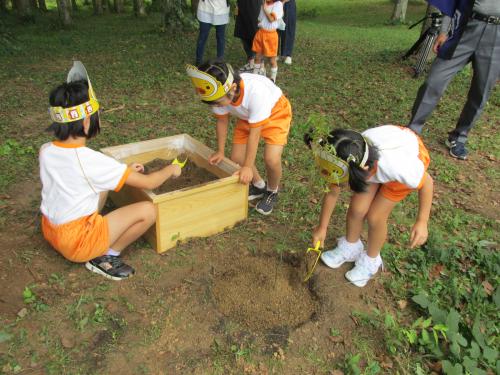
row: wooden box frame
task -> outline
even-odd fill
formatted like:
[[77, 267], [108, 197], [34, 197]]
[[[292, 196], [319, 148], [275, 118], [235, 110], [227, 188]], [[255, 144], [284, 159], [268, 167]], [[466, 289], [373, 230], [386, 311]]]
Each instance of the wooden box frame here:
[[214, 151], [187, 134], [178, 135], [105, 148], [100, 150], [105, 154], [127, 164], [135, 162], [144, 164], [157, 158], [170, 160], [181, 154], [187, 154], [190, 162], [194, 162], [199, 168], [203, 168], [216, 175], [219, 179], [199, 185], [157, 195], [150, 190], [146, 190], [135, 188], [125, 185], [119, 193], [111, 192], [110, 197], [117, 206], [122, 206], [140, 201], [150, 201], [154, 203], [157, 216], [156, 224], [151, 227], [144, 236], [157, 252], [161, 253], [175, 246], [180, 241], [195, 237], [205, 237], [221, 232], [233, 227], [237, 223], [247, 219], [248, 211], [248, 185], [240, 184], [237, 176], [233, 176], [234, 172], [239, 169], [238, 165], [226, 158], [217, 165], [210, 165], [207, 160]]

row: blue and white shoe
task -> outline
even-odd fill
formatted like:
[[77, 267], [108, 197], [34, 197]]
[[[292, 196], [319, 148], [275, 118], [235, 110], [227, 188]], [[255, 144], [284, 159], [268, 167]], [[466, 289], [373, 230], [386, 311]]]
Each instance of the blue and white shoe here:
[[349, 271], [345, 274], [346, 279], [350, 281], [353, 284], [358, 287], [364, 287], [370, 279], [374, 277], [380, 267], [383, 266], [382, 259], [379, 254], [376, 258], [372, 258], [368, 256], [366, 252], [363, 252], [356, 261], [354, 268]]
[[465, 146], [465, 143], [454, 140], [448, 139], [446, 142], [447, 147], [449, 148], [449, 152], [451, 156], [457, 159], [464, 160], [466, 160], [468, 152]]

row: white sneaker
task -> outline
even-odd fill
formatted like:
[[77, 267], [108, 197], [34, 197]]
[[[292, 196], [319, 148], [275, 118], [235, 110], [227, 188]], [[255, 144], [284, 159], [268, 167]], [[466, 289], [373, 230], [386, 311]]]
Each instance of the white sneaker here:
[[284, 63], [288, 65], [291, 65], [292, 63], [292, 58], [289, 56], [288, 56], [284, 59]]
[[364, 249], [363, 243], [359, 240], [355, 243], [349, 243], [344, 236], [338, 239], [337, 247], [335, 249], [323, 252], [321, 258], [324, 264], [331, 268], [336, 268], [340, 267], [343, 263], [348, 262], [353, 262], [363, 253]]
[[356, 286], [360, 287], [364, 287], [367, 283], [378, 271], [378, 270], [383, 264], [381, 256], [379, 255], [375, 258], [369, 257], [366, 252], [363, 252], [355, 262], [355, 267], [349, 271], [345, 275], [346, 279]]

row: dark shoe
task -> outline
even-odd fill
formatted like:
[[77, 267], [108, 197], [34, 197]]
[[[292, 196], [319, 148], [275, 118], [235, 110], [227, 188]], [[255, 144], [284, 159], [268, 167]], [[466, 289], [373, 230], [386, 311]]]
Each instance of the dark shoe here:
[[248, 200], [252, 200], [263, 197], [265, 192], [266, 192], [266, 186], [262, 187], [264, 188], [259, 188], [250, 183], [249, 190]]
[[271, 192], [266, 190], [262, 199], [256, 206], [256, 211], [264, 215], [269, 215], [272, 211], [275, 204], [278, 200], [278, 193], [276, 192]]
[[98, 274], [102, 275], [107, 278], [118, 281], [124, 279], [131, 277], [136, 271], [130, 266], [124, 263], [121, 258], [116, 256], [104, 255], [105, 256], [98, 257], [91, 260], [86, 263], [85, 266], [87, 269]]
[[447, 147], [448, 145], [450, 155], [455, 158], [462, 160], [466, 160], [468, 152], [465, 146], [465, 143], [460, 142], [456, 140], [453, 140], [449, 138], [446, 142]]

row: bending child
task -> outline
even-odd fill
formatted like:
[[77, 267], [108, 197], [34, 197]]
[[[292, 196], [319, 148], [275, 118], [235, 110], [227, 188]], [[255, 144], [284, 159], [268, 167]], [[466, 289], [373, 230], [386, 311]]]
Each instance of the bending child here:
[[271, 69], [270, 79], [275, 83], [278, 70], [277, 60], [279, 39], [277, 30], [283, 17], [283, 3], [278, 0], [263, 0], [258, 20], [259, 21], [258, 25], [259, 29], [255, 35], [253, 42], [252, 49], [256, 54], [254, 66], [254, 73], [257, 74], [266, 75], [265, 64], [264, 58], [266, 57], [270, 59]]
[[[237, 172], [241, 182], [246, 184], [251, 183], [249, 190], [249, 200], [263, 198], [256, 204], [256, 209], [260, 214], [269, 215], [278, 199], [278, 189], [282, 174], [281, 158], [284, 146], [286, 145], [292, 117], [291, 105], [278, 86], [265, 77], [248, 73], [239, 74], [233, 71], [230, 65], [222, 62], [204, 63], [198, 68], [191, 66], [187, 66], [187, 72], [201, 97], [202, 101], [210, 105], [217, 119], [216, 128], [218, 151], [209, 158], [209, 163], [218, 164], [224, 157], [230, 114], [238, 118], [234, 131], [232, 144], [231, 160], [240, 165], [241, 169]], [[267, 178], [267, 185], [256, 169], [255, 162], [260, 138], [265, 140], [264, 156]]]
[[123, 249], [142, 235], [156, 220], [155, 208], [151, 202], [140, 202], [120, 208], [104, 216], [99, 214], [100, 203], [104, 203], [108, 190], [120, 191], [124, 184], [143, 189], [153, 189], [162, 184], [167, 178], [180, 176], [181, 170], [178, 165], [170, 165], [159, 171], [146, 175], [141, 173], [144, 169], [142, 165], [133, 163], [130, 167], [98, 152], [86, 147], [86, 141], [100, 133], [98, 110], [99, 106], [83, 63], [76, 61], [68, 75], [67, 82], [54, 89], [50, 94], [50, 114], [53, 121], [48, 130], [53, 132], [57, 140], [42, 146], [39, 155], [42, 190], [41, 210], [42, 214], [42, 229], [44, 237], [59, 253], [72, 262], [84, 262], [87, 269], [113, 280], [120, 280], [134, 275], [134, 269], [123, 262], [119, 256]]
[[[433, 194], [433, 179], [426, 171], [430, 161], [428, 152], [418, 136], [409, 129], [391, 125], [385, 125], [366, 130], [362, 133], [349, 130], [333, 130], [327, 138], [315, 141], [307, 134], [305, 141], [312, 149], [322, 174], [330, 184], [330, 191], [324, 195], [319, 224], [313, 231], [313, 243], [320, 241], [322, 247], [325, 239], [328, 225], [340, 192], [340, 183], [348, 182], [353, 193], [347, 214], [346, 227], [346, 236], [338, 239], [337, 247], [322, 254], [321, 259], [329, 268], [338, 268], [345, 262], [355, 262], [355, 267], [344, 275], [350, 282], [359, 287], [363, 287], [377, 272], [382, 263], [380, 253], [387, 236], [387, 221], [395, 205], [414, 190], [418, 190], [419, 206], [417, 218], [410, 235], [410, 248], [425, 244], [428, 236], [428, 226]], [[366, 252], [360, 238], [365, 219], [368, 223], [368, 239]]]

